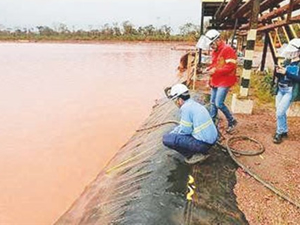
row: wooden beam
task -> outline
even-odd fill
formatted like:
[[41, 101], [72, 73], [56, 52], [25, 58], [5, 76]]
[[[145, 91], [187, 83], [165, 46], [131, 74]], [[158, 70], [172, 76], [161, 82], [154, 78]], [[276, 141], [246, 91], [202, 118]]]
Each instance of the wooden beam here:
[[251, 7], [253, 0], [249, 0], [249, 1], [243, 4], [237, 11], [233, 16], [233, 18], [239, 18], [243, 17], [243, 15], [251, 9]]
[[293, 17], [289, 20], [291, 21], [282, 21], [272, 24], [271, 24], [264, 26], [258, 28], [257, 31], [260, 31], [258, 32], [269, 30], [274, 29], [278, 27], [288, 25], [294, 23], [299, 23], [300, 21], [300, 15]]
[[243, 37], [247, 35], [247, 31], [238, 31], [237, 34], [238, 36], [242, 36]]
[[[278, 9], [276, 9], [269, 13], [262, 15], [264, 16], [259, 17], [258, 21], [259, 23], [263, 23], [276, 17], [281, 16], [287, 13], [289, 9], [290, 5], [288, 4]], [[300, 0], [296, 0], [294, 3], [294, 5], [293, 10], [297, 10], [300, 9]], [[249, 23], [240, 27], [240, 29], [249, 29]]]
[[229, 15], [235, 10], [242, 0], [230, 0], [232, 1], [228, 2], [224, 9], [223, 9], [219, 15], [217, 15], [217, 19], [220, 20], [224, 19], [225, 18]]
[[225, 0], [220, 4], [220, 5], [214, 15], [215, 19], [220, 12], [221, 8], [223, 8], [225, 4]]
[[234, 28], [234, 26], [232, 25], [226, 25], [224, 26], [208, 26], [207, 29], [211, 29], [224, 30], [233, 30]]
[[[286, 4], [288, 5], [285, 5], [279, 8], [274, 10], [271, 12], [264, 15], [259, 18], [259, 22], [264, 22], [264, 21], [272, 19], [276, 17], [281, 16], [287, 13], [288, 13], [291, 8], [290, 9], [290, 4]], [[295, 10], [300, 9], [300, 0], [296, 0], [295, 2], [294, 9], [291, 10]]]
[[[260, 8], [260, 12], [263, 12], [268, 9], [272, 7], [272, 6], [275, 7], [281, 2], [284, 0], [265, 0], [261, 3]], [[251, 10], [247, 10], [249, 11], [243, 12], [245, 13], [242, 15], [240, 16], [245, 17], [249, 17], [251, 13]]]

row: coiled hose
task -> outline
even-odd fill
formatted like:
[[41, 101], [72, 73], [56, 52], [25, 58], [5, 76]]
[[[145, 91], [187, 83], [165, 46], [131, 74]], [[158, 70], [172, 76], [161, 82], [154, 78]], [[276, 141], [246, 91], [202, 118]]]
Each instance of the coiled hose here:
[[[263, 153], [265, 149], [263, 145], [258, 141], [252, 138], [245, 136], [232, 136], [226, 140], [226, 144], [225, 146], [218, 142], [217, 143], [218, 146], [228, 152], [233, 161], [247, 173], [267, 188], [276, 194], [283, 199], [294, 205], [299, 208], [300, 208], [300, 204], [296, 201], [292, 199], [285, 193], [279, 190], [275, 187], [269, 183], [265, 181], [256, 174], [249, 169], [239, 161], [237, 160], [236, 155], [253, 156], [258, 155]], [[239, 150], [231, 148], [232, 143], [239, 140], [247, 140], [255, 143], [259, 145], [259, 150], [257, 151], [250, 150], [244, 151]], [[136, 130], [136, 132], [140, 132], [160, 127], [161, 126], [168, 124], [179, 124], [179, 122], [174, 120], [170, 120], [165, 122], [164, 122], [148, 127], [146, 127]]]

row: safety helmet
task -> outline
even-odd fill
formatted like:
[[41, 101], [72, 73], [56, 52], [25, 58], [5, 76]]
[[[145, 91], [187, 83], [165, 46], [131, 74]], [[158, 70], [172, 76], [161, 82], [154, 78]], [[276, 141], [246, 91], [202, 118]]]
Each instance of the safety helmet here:
[[210, 44], [218, 38], [220, 37], [220, 32], [216, 31], [218, 30], [213, 29], [208, 31], [207, 30], [206, 34], [201, 36], [198, 41], [196, 45], [197, 48], [205, 50], [209, 50]]
[[278, 51], [280, 56], [286, 57], [288, 58], [292, 58], [294, 56], [298, 56], [300, 52], [300, 38], [293, 38], [289, 43], [282, 46]]
[[188, 90], [189, 91], [186, 85], [182, 84], [177, 84], [173, 86], [172, 87], [170, 93], [171, 100], [172, 99], [174, 99], [180, 96], [181, 95], [183, 95], [188, 94]]

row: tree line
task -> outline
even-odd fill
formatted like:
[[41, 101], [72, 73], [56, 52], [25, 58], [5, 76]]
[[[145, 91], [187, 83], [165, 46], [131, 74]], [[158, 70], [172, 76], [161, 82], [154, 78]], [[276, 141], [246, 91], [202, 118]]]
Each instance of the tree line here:
[[179, 34], [173, 34], [171, 26], [165, 25], [160, 27], [156, 27], [152, 25], [142, 26], [137, 27], [129, 21], [125, 21], [120, 25], [117, 23], [109, 24], [105, 24], [99, 29], [88, 29], [90, 30], [77, 29], [79, 30], [71, 29], [66, 25], [62, 23], [59, 24], [54, 28], [47, 26], [39, 26], [30, 29], [24, 28], [10, 29], [0, 28], [0, 40], [27, 40], [32, 41], [47, 40], [62, 41], [66, 40], [83, 41], [99, 41], [103, 40], [122, 41], [196, 41], [200, 35], [200, 26], [191, 23], [187, 23], [179, 27]]

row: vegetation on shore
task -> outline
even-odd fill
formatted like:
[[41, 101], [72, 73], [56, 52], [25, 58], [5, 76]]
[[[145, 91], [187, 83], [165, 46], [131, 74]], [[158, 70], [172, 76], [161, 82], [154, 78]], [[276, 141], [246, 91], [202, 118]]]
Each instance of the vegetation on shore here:
[[[252, 71], [251, 77], [250, 90], [249, 94], [251, 99], [255, 99], [258, 107], [262, 106], [266, 107], [274, 107], [274, 98], [276, 90], [276, 86], [274, 85], [273, 76], [273, 70], [269, 68], [263, 72], [261, 72], [257, 70]], [[233, 88], [232, 92], [238, 94], [239, 94], [240, 90], [240, 85], [236, 84]], [[243, 70], [242, 66], [238, 67], [238, 74], [242, 74], [242, 68]], [[231, 102], [231, 99], [229, 99], [229, 102]]]
[[255, 72], [255, 73], [252, 80], [253, 92], [254, 97], [258, 99], [261, 104], [275, 103], [274, 102], [274, 97], [276, 90], [274, 83], [273, 78], [273, 71], [269, 69], [268, 70], [262, 73], [260, 72]]
[[112, 25], [108, 24], [103, 25], [100, 29], [93, 29], [85, 30], [81, 29], [77, 30], [68, 28], [66, 24], [59, 24], [53, 28], [46, 26], [39, 26], [30, 29], [24, 28], [18, 28], [13, 30], [9, 28], [0, 28], [0, 40], [11, 41], [21, 40], [38, 41], [46, 40], [47, 41], [195, 41], [199, 38], [200, 34], [199, 35], [200, 30], [199, 26], [191, 23], [187, 23], [179, 27], [179, 34], [173, 34], [171, 26], [165, 25], [158, 28], [152, 25], [135, 27], [130, 21], [125, 21], [120, 26], [117, 22]]

